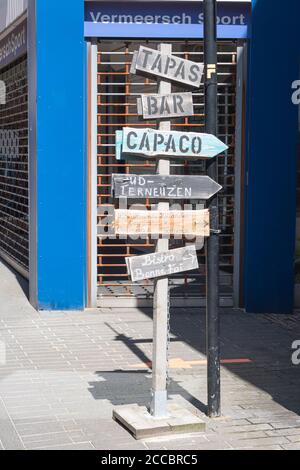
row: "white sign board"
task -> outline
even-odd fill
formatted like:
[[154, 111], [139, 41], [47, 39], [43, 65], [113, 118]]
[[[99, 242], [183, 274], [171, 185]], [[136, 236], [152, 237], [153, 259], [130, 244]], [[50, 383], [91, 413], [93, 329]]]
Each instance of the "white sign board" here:
[[143, 95], [137, 100], [138, 114], [143, 115], [144, 119], [173, 118], [171, 117], [185, 117], [194, 115], [193, 100], [192, 93], [186, 92], [188, 93], [176, 93], [164, 95], [159, 94]]
[[210, 233], [209, 211], [207, 209], [201, 210], [170, 210], [172, 211], [156, 210], [152, 211], [148, 210], [137, 210], [115, 209], [114, 214], [113, 227], [116, 235], [132, 235], [136, 236], [148, 234], [153, 236], [160, 235], [167, 235], [171, 236], [178, 235], [184, 235], [194, 237], [208, 237]]
[[164, 252], [158, 252], [140, 256], [126, 258], [126, 262], [128, 273], [132, 281], [135, 282], [147, 279], [163, 277], [167, 277], [174, 274], [194, 270], [199, 267], [197, 257], [196, 247], [193, 245], [189, 245], [185, 247], [174, 249]]
[[138, 71], [152, 75], [162, 77], [166, 79], [178, 82], [192, 87], [199, 88], [201, 83], [204, 69], [204, 64], [193, 62], [170, 54], [166, 55], [156, 50], [151, 49], [140, 45], [139, 51], [134, 53], [133, 59], [130, 72], [134, 75]]
[[119, 160], [128, 156], [149, 157], [147, 158], [160, 157], [167, 157], [174, 158], [178, 157], [182, 159], [195, 158], [212, 158], [226, 150], [228, 147], [216, 137], [210, 134], [197, 133], [173, 131], [163, 131], [146, 128], [140, 129], [127, 127], [120, 131], [116, 131], [116, 159]]

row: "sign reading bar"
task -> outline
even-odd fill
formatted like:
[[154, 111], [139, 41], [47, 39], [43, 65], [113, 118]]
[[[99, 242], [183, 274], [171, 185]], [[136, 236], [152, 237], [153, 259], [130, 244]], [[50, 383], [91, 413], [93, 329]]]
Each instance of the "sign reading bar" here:
[[199, 265], [198, 264], [196, 248], [193, 244], [188, 246], [167, 251], [154, 253], [140, 256], [126, 258], [126, 263], [129, 276], [133, 282], [154, 278], [165, 277], [178, 273], [198, 269]]
[[115, 209], [114, 214], [113, 226], [116, 235], [166, 235], [170, 235], [204, 236], [208, 237], [210, 235], [209, 220], [209, 212], [207, 209], [201, 210], [179, 210], [169, 211], [157, 210], [153, 211], [143, 210], [135, 210]]
[[138, 114], [143, 115], [144, 120], [145, 119], [170, 118], [175, 117], [193, 116], [194, 114], [192, 93], [186, 92], [188, 93], [176, 93], [164, 95], [159, 94], [143, 95], [137, 100]]
[[116, 131], [116, 159], [119, 160], [127, 156], [137, 156], [150, 158], [162, 156], [166, 156], [171, 158], [178, 157], [185, 159], [188, 158], [212, 158], [229, 148], [216, 137], [210, 134], [197, 133], [173, 131], [161, 131], [147, 128], [141, 129], [127, 127], [120, 131]]
[[165, 55], [156, 50], [151, 49], [140, 45], [139, 51], [134, 53], [130, 72], [134, 75], [138, 71], [161, 77], [194, 87], [199, 88], [202, 80], [204, 65], [200, 63], [193, 62], [189, 60], [183, 59], [173, 55]]
[[180, 175], [164, 176], [155, 174], [153, 175], [136, 175], [112, 174], [112, 196], [117, 198], [124, 197], [136, 199], [198, 199], [207, 200], [223, 188], [208, 176], [190, 176]]

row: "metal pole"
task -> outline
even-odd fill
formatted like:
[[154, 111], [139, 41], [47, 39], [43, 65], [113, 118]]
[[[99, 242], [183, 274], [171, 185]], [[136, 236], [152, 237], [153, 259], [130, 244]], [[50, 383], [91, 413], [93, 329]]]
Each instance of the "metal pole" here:
[[[168, 318], [169, 299], [168, 284], [168, 278], [159, 279], [154, 282], [154, 298], [153, 321], [153, 349], [152, 372], [152, 399], [150, 411], [153, 416], [158, 418], [167, 416], [167, 340]], [[170, 175], [170, 161], [167, 159], [159, 158], [157, 164], [157, 174], [166, 175]], [[167, 94], [171, 93], [171, 83], [160, 79], [159, 86], [159, 94]], [[164, 251], [168, 251], [169, 247], [169, 239], [158, 239], [156, 245], [156, 252]], [[160, 53], [167, 55], [172, 53], [172, 46], [169, 44], [160, 44]], [[169, 131], [171, 127], [171, 122], [162, 120], [159, 125], [160, 131]], [[156, 209], [167, 211], [169, 210], [169, 202], [159, 202]]]
[[[218, 199], [216, 195], [211, 200], [209, 204], [211, 231], [211, 235], [208, 239], [207, 246], [207, 361], [208, 393], [208, 417], [216, 417], [220, 416], [220, 364], [219, 319], [219, 239], [218, 232], [219, 228], [218, 205]], [[216, 11], [216, 0], [204, 0], [204, 50], [205, 72], [205, 92], [206, 132], [215, 135], [217, 134], [217, 52], [216, 29], [217, 22]], [[217, 157], [208, 162], [207, 167], [208, 176], [217, 181], [218, 174], [217, 167]]]

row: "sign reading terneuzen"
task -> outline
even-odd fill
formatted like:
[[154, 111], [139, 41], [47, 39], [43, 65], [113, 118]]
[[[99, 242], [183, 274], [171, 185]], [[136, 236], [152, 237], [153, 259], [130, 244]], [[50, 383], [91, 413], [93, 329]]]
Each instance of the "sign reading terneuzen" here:
[[171, 55], [165, 55], [158, 51], [140, 45], [139, 51], [134, 53], [133, 59], [130, 72], [135, 75], [137, 70], [139, 71], [174, 81], [194, 87], [199, 88], [202, 80], [204, 65], [199, 63], [194, 62]]
[[171, 175], [166, 176], [154, 174], [155, 175], [140, 175], [112, 174], [112, 196], [117, 198], [124, 197], [136, 199], [198, 199], [207, 200], [223, 188], [208, 176], [204, 175], [195, 176], [185, 175]]
[[165, 277], [178, 273], [193, 270], [199, 268], [197, 257], [196, 249], [194, 245], [189, 245], [185, 247], [174, 249], [164, 252], [160, 252], [139, 256], [126, 258], [126, 263], [129, 276], [133, 282], [154, 278]]

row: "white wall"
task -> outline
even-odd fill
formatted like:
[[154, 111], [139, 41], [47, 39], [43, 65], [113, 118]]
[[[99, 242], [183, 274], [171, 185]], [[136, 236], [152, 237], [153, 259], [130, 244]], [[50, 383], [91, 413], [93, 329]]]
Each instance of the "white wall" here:
[[8, 26], [19, 16], [24, 12], [28, 4], [28, 0], [0, 0], [0, 32], [4, 30]]

